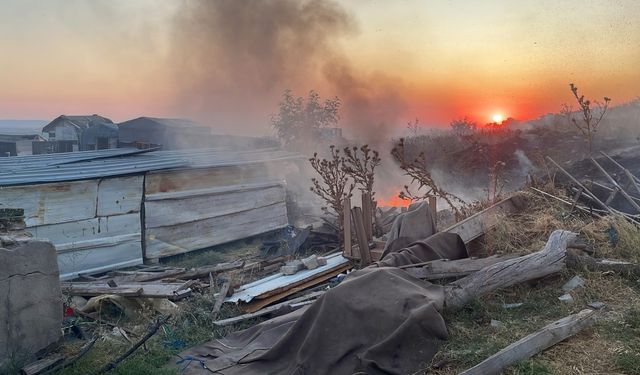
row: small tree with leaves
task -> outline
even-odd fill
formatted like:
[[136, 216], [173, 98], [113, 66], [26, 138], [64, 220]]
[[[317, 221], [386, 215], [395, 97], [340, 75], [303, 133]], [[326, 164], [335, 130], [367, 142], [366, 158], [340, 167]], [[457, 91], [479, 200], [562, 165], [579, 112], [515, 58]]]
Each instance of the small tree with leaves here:
[[340, 118], [339, 110], [341, 105], [341, 100], [337, 97], [321, 101], [320, 96], [316, 91], [310, 91], [306, 99], [302, 97], [294, 97], [291, 90], [286, 90], [283, 95], [279, 107], [278, 114], [272, 115], [271, 123], [277, 133], [277, 136], [286, 147], [301, 150], [307, 150], [309, 145], [313, 142], [317, 142], [321, 135], [321, 129], [327, 127], [336, 125]]
[[321, 179], [311, 178], [312, 186], [310, 190], [321, 198], [327, 205], [321, 208], [326, 212], [335, 214], [337, 217], [338, 227], [341, 234], [343, 228], [343, 200], [352, 196], [354, 185], [345, 171], [345, 158], [340, 154], [340, 150], [333, 145], [330, 145], [330, 159], [320, 158], [316, 152], [313, 157], [309, 159], [312, 167], [319, 175]]
[[404, 190], [398, 194], [400, 199], [413, 201], [426, 199], [431, 196], [443, 199], [449, 206], [459, 219], [463, 214], [456, 204], [463, 205], [467, 204], [462, 199], [440, 188], [435, 181], [428, 169], [424, 153], [420, 153], [418, 157], [413, 160], [407, 160], [405, 156], [405, 150], [404, 139], [401, 138], [391, 152], [392, 156], [406, 175], [412, 178], [412, 183], [418, 183], [418, 189], [424, 191], [420, 194], [414, 194], [408, 186], [404, 185]]
[[565, 104], [562, 109], [562, 112], [566, 114], [574, 125], [580, 132], [588, 142], [589, 154], [591, 155], [593, 151], [593, 139], [603, 118], [607, 111], [611, 99], [607, 97], [604, 97], [604, 102], [602, 103], [595, 101], [593, 102], [588, 99], [585, 99], [584, 95], [579, 95], [577, 86], [570, 82], [570, 88], [573, 95], [577, 101], [579, 106], [579, 110], [582, 116], [579, 122], [573, 116], [572, 107]]

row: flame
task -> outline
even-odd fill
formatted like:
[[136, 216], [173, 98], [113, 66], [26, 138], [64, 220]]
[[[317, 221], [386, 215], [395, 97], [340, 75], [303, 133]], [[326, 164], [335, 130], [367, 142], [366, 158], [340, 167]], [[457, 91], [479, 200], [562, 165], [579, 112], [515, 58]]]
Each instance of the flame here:
[[387, 197], [377, 198], [377, 206], [380, 207], [407, 207], [412, 203], [408, 200], [404, 200], [398, 197], [398, 195], [394, 195]]

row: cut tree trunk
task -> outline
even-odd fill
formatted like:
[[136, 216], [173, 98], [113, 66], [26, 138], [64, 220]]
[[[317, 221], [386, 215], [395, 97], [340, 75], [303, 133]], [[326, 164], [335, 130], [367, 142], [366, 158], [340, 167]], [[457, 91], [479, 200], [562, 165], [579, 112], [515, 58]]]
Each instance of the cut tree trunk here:
[[450, 310], [458, 309], [474, 299], [496, 290], [527, 281], [540, 278], [560, 271], [565, 268], [566, 249], [576, 243], [577, 233], [561, 230], [556, 230], [551, 234], [547, 243], [541, 251], [514, 259], [504, 261], [484, 268], [468, 276], [449, 284], [445, 288], [445, 309]]

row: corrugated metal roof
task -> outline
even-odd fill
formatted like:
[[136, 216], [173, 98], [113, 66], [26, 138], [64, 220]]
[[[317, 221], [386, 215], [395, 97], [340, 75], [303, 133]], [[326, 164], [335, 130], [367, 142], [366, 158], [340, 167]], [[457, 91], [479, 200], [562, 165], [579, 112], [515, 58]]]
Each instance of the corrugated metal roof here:
[[226, 298], [224, 302], [250, 302], [254, 298], [264, 294], [308, 279], [312, 279], [317, 276], [332, 269], [336, 269], [342, 266], [349, 264], [350, 261], [339, 253], [334, 253], [326, 257], [327, 264], [311, 270], [304, 270], [291, 275], [286, 275], [278, 273], [242, 286], [231, 296]]
[[270, 161], [297, 159], [303, 157], [298, 154], [285, 151], [269, 149], [246, 151], [234, 151], [219, 149], [207, 149], [183, 151], [155, 151], [147, 152], [135, 149], [113, 149], [106, 150], [40, 155], [0, 158], [0, 186], [20, 185], [61, 181], [68, 181], [133, 174], [161, 170], [179, 168], [199, 168], [233, 166], [252, 164]]

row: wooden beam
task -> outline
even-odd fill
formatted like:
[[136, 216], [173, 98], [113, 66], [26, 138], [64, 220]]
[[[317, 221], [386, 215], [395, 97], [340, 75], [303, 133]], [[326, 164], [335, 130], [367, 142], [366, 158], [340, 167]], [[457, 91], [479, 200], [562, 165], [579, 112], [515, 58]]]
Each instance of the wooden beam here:
[[529, 358], [546, 349], [572, 336], [593, 324], [597, 314], [594, 310], [586, 309], [575, 314], [565, 317], [546, 326], [540, 330], [523, 338], [501, 350], [497, 353], [475, 366], [467, 370], [460, 373], [460, 375], [487, 375], [500, 374], [509, 366]]
[[343, 255], [348, 258], [352, 257], [352, 250], [351, 223], [351, 202], [349, 197], [346, 197], [343, 201], [343, 242], [344, 246]]
[[369, 248], [369, 243], [364, 225], [362, 209], [359, 207], [354, 207], [352, 210], [352, 215], [354, 219], [355, 229], [358, 245], [360, 256], [361, 265], [365, 267], [371, 264], [371, 256]]
[[437, 200], [435, 196], [429, 196], [428, 199], [428, 204], [430, 208], [431, 213], [434, 224], [437, 228]]
[[373, 216], [372, 207], [372, 202], [370, 194], [366, 193], [362, 193], [362, 201], [363, 221], [365, 232], [367, 236], [368, 241], [371, 241], [373, 238], [373, 227], [372, 220]]
[[230, 280], [226, 280], [222, 286], [221, 288], [217, 299], [212, 310], [212, 314], [217, 314], [220, 310], [229, 291], [231, 285], [231, 281]]

